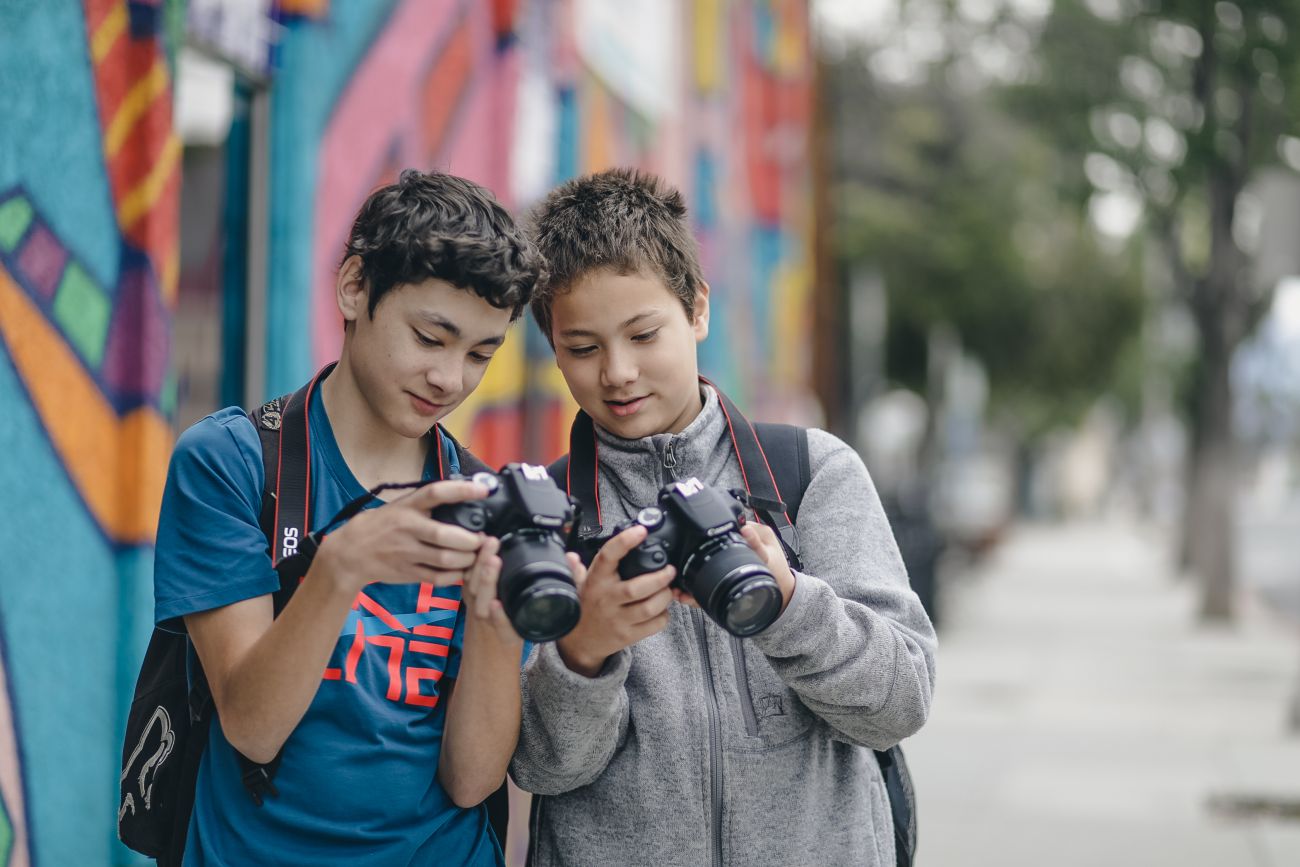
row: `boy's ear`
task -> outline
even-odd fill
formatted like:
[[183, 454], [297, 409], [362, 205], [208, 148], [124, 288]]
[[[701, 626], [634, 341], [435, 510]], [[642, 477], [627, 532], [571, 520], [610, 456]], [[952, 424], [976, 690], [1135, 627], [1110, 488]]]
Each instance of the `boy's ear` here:
[[346, 324], [356, 321], [364, 311], [368, 310], [368, 292], [363, 275], [360, 257], [355, 255], [347, 258], [339, 269], [336, 282], [336, 299], [340, 311]]
[[701, 281], [696, 291], [694, 309], [694, 320], [692, 325], [697, 343], [701, 342], [708, 336], [709, 314], [709, 296], [710, 288], [707, 282]]

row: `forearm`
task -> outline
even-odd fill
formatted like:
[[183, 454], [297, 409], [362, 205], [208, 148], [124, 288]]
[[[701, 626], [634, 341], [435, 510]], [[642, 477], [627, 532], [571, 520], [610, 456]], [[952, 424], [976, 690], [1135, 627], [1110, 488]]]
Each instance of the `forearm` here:
[[187, 618], [213, 694], [223, 731], [233, 746], [246, 757], [261, 764], [272, 760], [301, 720], [315, 696], [357, 590], [331, 571], [329, 562], [316, 561], [279, 616], [271, 618], [270, 600], [264, 597]]
[[628, 722], [628, 704], [624, 685], [630, 664], [631, 650], [623, 650], [611, 657], [591, 679], [568, 669], [553, 643], [539, 646], [525, 671], [523, 689], [523, 717], [518, 747], [511, 765], [511, 773], [520, 788], [539, 794], [558, 794], [590, 783], [605, 769], [617, 748]]
[[901, 621], [887, 617], [864, 603], [839, 597], [828, 583], [812, 576], [799, 574], [795, 595], [786, 611], [770, 629], [752, 639], [780, 677], [810, 709], [852, 741], [876, 748], [885, 748], [914, 733], [927, 719], [931, 700], [935, 643], [932, 628], [911, 591], [898, 591], [896, 604], [906, 607], [910, 600], [917, 610]]
[[519, 735], [521, 704], [519, 670], [523, 647], [521, 641], [503, 641], [497, 637], [489, 626], [471, 617], [466, 622], [461, 667], [453, 692], [448, 696], [447, 715], [438, 768], [439, 779], [456, 804], [465, 808], [479, 804], [502, 783]]

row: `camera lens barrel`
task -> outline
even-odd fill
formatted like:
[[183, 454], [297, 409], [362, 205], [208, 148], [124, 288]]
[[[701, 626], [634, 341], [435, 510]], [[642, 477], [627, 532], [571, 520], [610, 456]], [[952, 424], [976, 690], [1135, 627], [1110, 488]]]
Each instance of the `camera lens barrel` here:
[[742, 540], [723, 537], [714, 545], [695, 552], [681, 568], [681, 583], [700, 605], [707, 615], [733, 635], [744, 637], [755, 635], [767, 628], [780, 614], [782, 595], [774, 577], [753, 551]]
[[502, 537], [500, 553], [502, 563], [498, 584], [498, 595], [512, 624], [522, 638], [535, 642], [552, 641], [564, 636], [575, 627], [580, 616], [580, 606], [575, 584], [561, 543], [554, 533], [525, 530]]

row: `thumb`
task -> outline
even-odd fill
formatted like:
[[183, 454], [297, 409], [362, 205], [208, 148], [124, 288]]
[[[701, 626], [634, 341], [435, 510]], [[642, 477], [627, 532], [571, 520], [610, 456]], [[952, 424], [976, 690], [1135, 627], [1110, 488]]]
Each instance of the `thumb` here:
[[[751, 549], [758, 555], [763, 564], [770, 567], [773, 561], [773, 553], [759, 525], [752, 523], [746, 523], [740, 530], [742, 536]], [[770, 529], [762, 525], [762, 529], [771, 533]]]

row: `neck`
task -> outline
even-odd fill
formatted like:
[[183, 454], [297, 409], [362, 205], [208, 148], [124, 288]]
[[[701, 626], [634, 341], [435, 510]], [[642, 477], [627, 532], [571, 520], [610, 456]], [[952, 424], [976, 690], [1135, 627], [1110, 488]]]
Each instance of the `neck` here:
[[701, 392], [702, 384], [697, 384], [688, 403], [681, 413], [669, 426], [667, 430], [661, 431], [661, 433], [677, 434], [682, 432], [698, 417], [704, 406], [704, 400]]
[[366, 489], [384, 482], [408, 481], [419, 478], [423, 470], [427, 451], [427, 439], [423, 437], [413, 439], [397, 432], [383, 422], [364, 395], [351, 371], [345, 349], [339, 363], [320, 386], [323, 405], [340, 452], [355, 477]]

